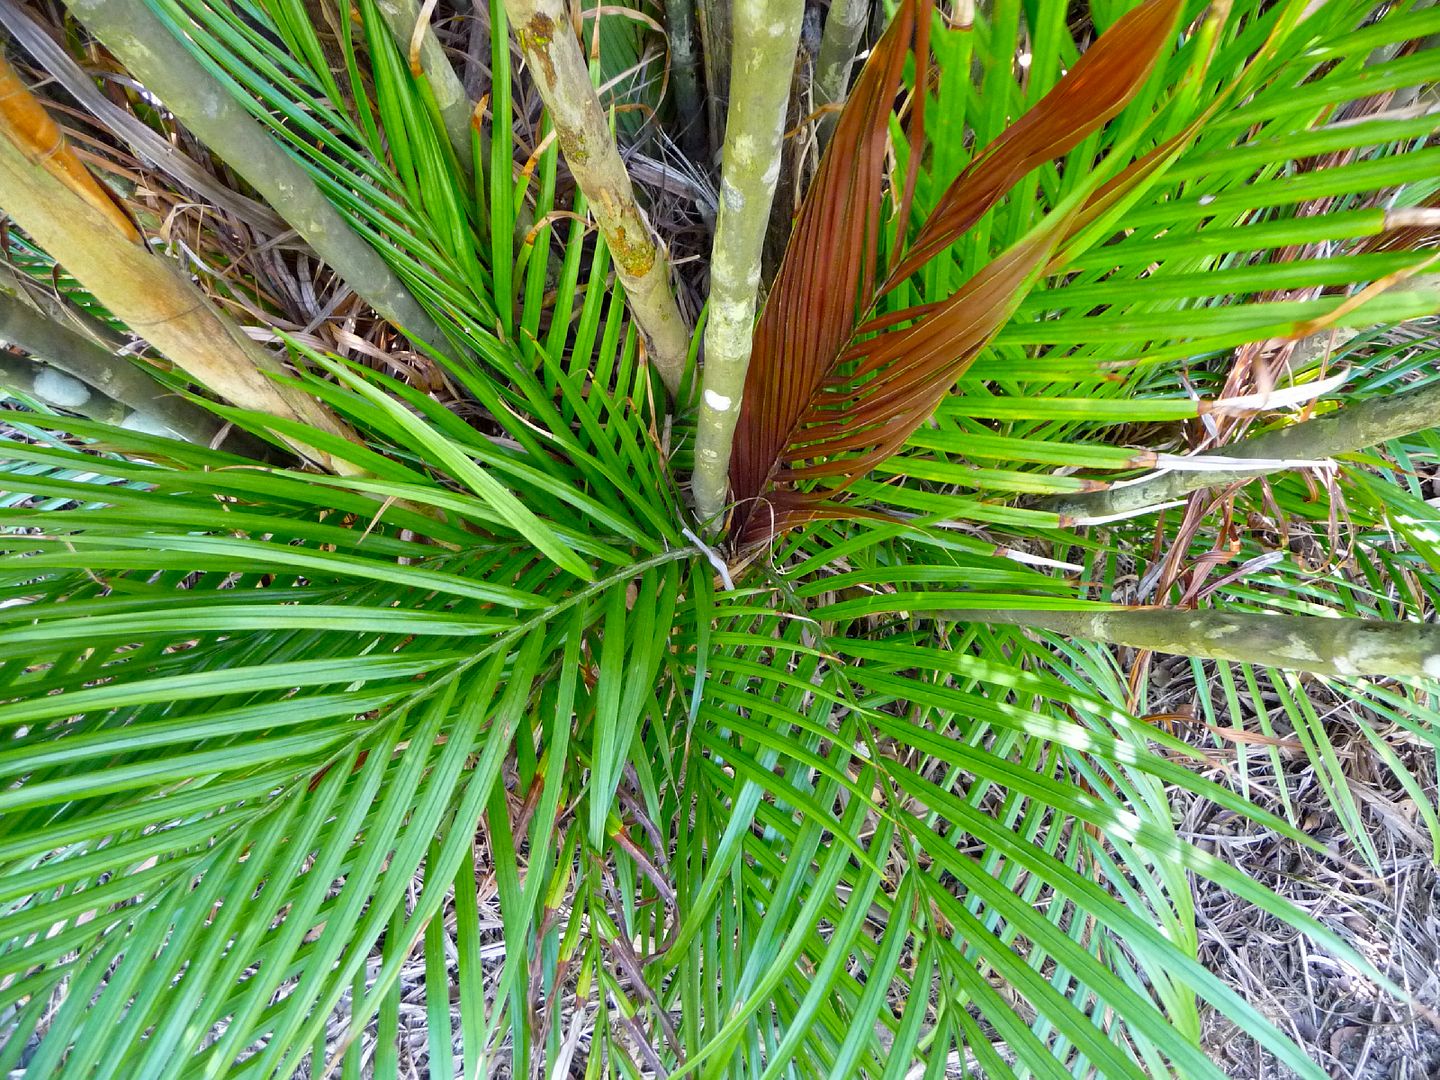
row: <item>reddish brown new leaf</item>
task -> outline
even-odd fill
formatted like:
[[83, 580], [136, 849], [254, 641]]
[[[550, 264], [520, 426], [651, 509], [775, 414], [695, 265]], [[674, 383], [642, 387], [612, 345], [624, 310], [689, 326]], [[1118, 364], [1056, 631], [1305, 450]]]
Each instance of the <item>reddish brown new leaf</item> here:
[[[1070, 149], [1118, 113], [1142, 86], [1168, 42], [1181, 0], [1150, 0], [1115, 24], [1040, 103], [998, 139], [950, 187], [885, 285], [877, 291], [878, 238], [884, 225], [886, 144], [889, 119], [901, 90], [905, 59], [913, 47], [917, 60], [917, 86], [925, 86], [930, 12], [928, 0], [905, 3], [873, 52], [837, 125], [835, 137], [803, 207], [778, 277], [759, 322], [732, 458], [731, 481], [737, 504], [735, 535], [744, 546], [806, 521], [843, 512], [827, 500], [899, 449], [1008, 318], [1076, 220], [1078, 209], [1055, 217], [974, 275], [957, 293], [945, 300], [875, 316], [876, 297], [953, 243], [1035, 166]], [[912, 170], [923, 150], [918, 94], [910, 129]], [[1116, 193], [1147, 174], [1143, 167], [1117, 184]], [[897, 201], [907, 209], [913, 181], [909, 176]], [[792, 484], [831, 481], [801, 493]]]
[[842, 363], [856, 362], [852, 376], [826, 382], [798, 422], [773, 481], [784, 484], [839, 475], [851, 482], [897, 451], [911, 433], [933, 411], [969, 363], [1004, 324], [1028, 290], [1026, 285], [1047, 260], [1070, 217], [1052, 217], [1045, 228], [998, 256], [948, 300], [909, 312], [924, 314], [906, 327], [868, 336], [889, 318], [870, 320], [857, 330], [858, 341], [841, 356]]
[[1028, 112], [1009, 127], [970, 163], [945, 192], [901, 262], [894, 268], [881, 292], [892, 289], [975, 225], [1018, 182], [1033, 169], [1067, 152], [1121, 111], [1145, 83], [1167, 42], [1183, 4], [1182, 0], [1151, 0], [1123, 16], [1079, 58], [1074, 67]]
[[795, 424], [848, 343], [874, 298], [884, 187], [888, 124], [901, 83], [905, 61], [920, 24], [929, 25], [929, 0], [903, 3], [894, 20], [872, 52], [838, 121], [831, 143], [797, 220], [781, 268], [758, 325], [732, 452], [731, 479], [742, 520], [755, 507], [746, 504], [764, 489]]

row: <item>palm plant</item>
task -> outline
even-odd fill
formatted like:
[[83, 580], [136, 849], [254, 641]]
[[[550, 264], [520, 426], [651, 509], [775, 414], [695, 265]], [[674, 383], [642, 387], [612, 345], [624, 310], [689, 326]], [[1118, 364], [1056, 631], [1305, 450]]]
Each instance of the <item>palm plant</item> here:
[[[1203, 879], [1291, 922], [1364, 974], [1399, 993], [1335, 933], [1177, 833], [1168, 793], [1188, 791], [1319, 851], [1288, 806], [1252, 802], [1285, 726], [1302, 745], [1363, 862], [1376, 856], [1308, 687], [1321, 683], [1376, 723], [1362, 731], [1440, 842], [1435, 806], [1394, 749], [1397, 736], [1438, 749], [1437, 532], [1420, 468], [1436, 451], [1436, 341], [1401, 325], [1436, 313], [1436, 9], [1422, 2], [1118, 2], [895, 5], [848, 93], [752, 332], [761, 239], [731, 192], [774, 192], [782, 149], [770, 71], [725, 66], [715, 35], [761, 48], [759, 18], [793, 56], [799, 8], [665, 4], [684, 59], [675, 92], [723, 75], [731, 89], [714, 273], [729, 336], [678, 359], [663, 320], [681, 317], [663, 246], [636, 234], [612, 154], [645, 127], [591, 106], [625, 93], [648, 37], [614, 30], [610, 7], [580, 5], [586, 57], [564, 19], [535, 4], [515, 29], [553, 111], [540, 118], [513, 67], [507, 4], [477, 12], [489, 86], [471, 103], [424, 13], [380, 0], [74, 0], [40, 13], [0, 0], [19, 66], [0, 131], [9, 291], [42, 300], [112, 364], [127, 329], [163, 354], [130, 361], [156, 388], [262, 443], [213, 446], [51, 409], [32, 379], [4, 443], [0, 593], [0, 1074], [123, 1077], [397, 1075], [401, 970], [423, 961], [430, 1075], [748, 1075], [1220, 1077], [1199, 1046], [1202, 1009], [1218, 1009], [1304, 1077], [1326, 1074], [1200, 961], [1191, 886]], [[285, 312], [239, 237], [295, 228], [373, 328], [327, 339]], [[1214, 731], [1256, 726], [1225, 767], [1150, 714], [1147, 656], [1188, 655]], [[182, 266], [161, 248], [153, 190], [213, 208]], [[205, 328], [164, 336], [145, 314], [164, 283], [200, 295]], [[291, 366], [244, 337], [236, 320], [267, 323]], [[41, 69], [74, 97], [30, 98]], [[45, 105], [87, 156], [46, 135]], [[704, 111], [653, 100], [662, 124]], [[857, 24], [852, 5], [834, 5], [835, 34]], [[112, 231], [76, 234], [91, 213]]]

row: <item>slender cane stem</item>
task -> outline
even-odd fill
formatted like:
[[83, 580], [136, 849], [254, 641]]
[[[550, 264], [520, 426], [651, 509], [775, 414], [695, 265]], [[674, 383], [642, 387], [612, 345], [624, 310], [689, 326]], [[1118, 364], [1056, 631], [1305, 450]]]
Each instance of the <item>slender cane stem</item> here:
[[959, 610], [942, 613], [947, 620], [1020, 626], [1083, 639], [1177, 655], [1238, 662], [1336, 675], [1434, 678], [1440, 675], [1440, 626], [1360, 619], [1147, 608], [1104, 611], [1000, 610]]
[[[1345, 406], [1335, 413], [1259, 435], [1221, 451], [1236, 462], [1232, 467], [1214, 470], [1159, 472], [1139, 482], [1090, 492], [1053, 497], [1037, 501], [1037, 507], [1060, 514], [1071, 525], [1140, 514], [1174, 501], [1194, 491], [1267, 475], [1285, 467], [1273, 463], [1291, 460], [1321, 460], [1364, 449], [1436, 426], [1440, 419], [1440, 385], [1433, 384], [1411, 391], [1391, 394]], [[1246, 458], [1265, 462], [1254, 467], [1244, 465]]]
[[[845, 100], [851, 71], [869, 13], [868, 0], [833, 0], [824, 25], [814, 78], [815, 107], [841, 104]], [[822, 149], [829, 140], [839, 114], [832, 110], [819, 119], [819, 138]]]
[[724, 506], [728, 485], [728, 465], [751, 353], [763, 245], [780, 170], [785, 121], [803, 11], [803, 0], [738, 0], [734, 7], [734, 64], [722, 166], [721, 197], [711, 261], [711, 284], [693, 488], [696, 511], [702, 522], [717, 516]]
[[690, 335], [671, 288], [669, 259], [637, 206], [632, 184], [613, 138], [563, 0], [505, 0], [505, 8], [529, 69], [550, 114], [562, 153], [606, 240], [635, 320], [647, 338], [649, 361], [673, 395], [678, 392], [686, 360]]

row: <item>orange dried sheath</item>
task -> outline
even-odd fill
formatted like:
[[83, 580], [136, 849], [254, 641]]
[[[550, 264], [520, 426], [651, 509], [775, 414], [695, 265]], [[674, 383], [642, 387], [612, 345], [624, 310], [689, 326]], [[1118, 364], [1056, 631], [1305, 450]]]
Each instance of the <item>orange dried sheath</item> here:
[[0, 54], [0, 131], [33, 163], [43, 167], [89, 204], [102, 212], [124, 236], [138, 244], [143, 240], [134, 224], [111, 192], [96, 179], [71, 148], [60, 129], [39, 100], [26, 86], [4, 56]]

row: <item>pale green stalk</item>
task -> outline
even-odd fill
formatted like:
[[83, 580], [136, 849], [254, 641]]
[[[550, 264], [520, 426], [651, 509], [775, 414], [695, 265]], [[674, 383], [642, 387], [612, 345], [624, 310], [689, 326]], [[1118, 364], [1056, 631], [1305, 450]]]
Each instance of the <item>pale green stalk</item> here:
[[[842, 104], [847, 95], [850, 75], [869, 13], [868, 0], [833, 0], [825, 22], [815, 69], [813, 88], [816, 107]], [[838, 116], [835, 110], [821, 116], [818, 125], [818, 137], [822, 148], [828, 143]]]
[[[115, 355], [81, 335], [41, 315], [19, 299], [0, 290], [0, 342], [22, 348], [34, 358], [93, 391], [71, 409], [85, 416], [115, 424], [126, 420], [147, 430], [163, 428], [188, 441], [208, 446], [222, 427], [218, 418], [169, 391], [128, 358]], [[6, 373], [9, 384], [57, 405], [67, 407], [46, 392], [47, 377], [18, 360]]]
[[1149, 608], [1107, 611], [995, 610], [957, 610], [939, 613], [951, 621], [1002, 624], [1054, 632], [1065, 636], [1175, 655], [1337, 675], [1424, 678], [1440, 678], [1440, 627], [1428, 624], [1393, 622], [1340, 617], [1304, 616]]
[[121, 61], [129, 72], [164, 104], [194, 134], [252, 186], [343, 280], [374, 309], [414, 338], [438, 347], [446, 343], [443, 333], [377, 252], [354, 230], [304, 170], [178, 41], [141, 0], [71, 0], [67, 6]]
[[678, 392], [684, 370], [690, 335], [671, 288], [668, 258], [640, 211], [630, 180], [609, 127], [564, 4], [559, 0], [505, 0], [505, 7], [527, 65], [549, 113], [562, 153], [606, 240], [636, 323], [647, 339], [649, 361], [673, 395]]
[[696, 13], [705, 79], [708, 136], [711, 154], [717, 153], [724, 138], [729, 91], [732, 42], [732, 19], [731, 0], [696, 0]]
[[[1440, 425], [1440, 385], [1432, 384], [1416, 390], [1392, 394], [1355, 403], [1326, 416], [1274, 430], [1218, 451], [1235, 464], [1215, 469], [1159, 472], [1134, 484], [1038, 500], [1037, 507], [1060, 514], [1067, 524], [1085, 524], [1137, 515], [1171, 503], [1194, 491], [1260, 477], [1293, 467], [1287, 462], [1325, 460], [1371, 447]], [[1256, 460], [1256, 465], [1246, 466], [1246, 459]]]
[[680, 135], [680, 144], [686, 155], [694, 162], [704, 164], [706, 150], [706, 125], [701, 103], [695, 45], [695, 31], [692, 5], [695, 0], [665, 0], [666, 28], [670, 52], [670, 63]]
[[734, 46], [730, 104], [723, 152], [721, 196], [711, 260], [711, 282], [693, 487], [696, 512], [702, 522], [717, 517], [727, 498], [729, 459], [751, 352], [763, 246], [781, 164], [784, 130], [804, 0], [738, 0], [733, 9]]
[[76, 378], [35, 361], [0, 350], [0, 391], [13, 395], [34, 398], [54, 408], [61, 409], [105, 424], [120, 425], [130, 411], [116, 400], [94, 390]]

